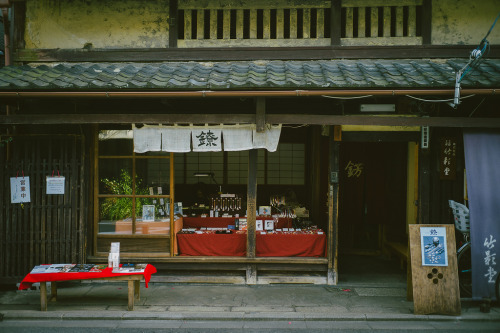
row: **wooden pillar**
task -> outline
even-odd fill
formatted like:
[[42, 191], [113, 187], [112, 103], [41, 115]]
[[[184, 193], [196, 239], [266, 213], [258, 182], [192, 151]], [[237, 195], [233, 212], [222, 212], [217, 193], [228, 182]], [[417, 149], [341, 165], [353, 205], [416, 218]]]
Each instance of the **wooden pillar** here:
[[178, 32], [178, 0], [170, 0], [169, 3], [169, 47], [172, 48], [176, 48], [177, 46]]
[[328, 270], [327, 283], [330, 285], [336, 285], [338, 282], [338, 207], [339, 181], [339, 173], [340, 163], [339, 158], [341, 134], [341, 130], [340, 126], [331, 126], [329, 133], [329, 171], [328, 204], [328, 217], [327, 248], [328, 252], [327, 256], [328, 262]]
[[430, 169], [430, 148], [420, 148], [419, 155], [419, 178], [418, 211], [418, 224], [430, 224], [430, 188], [431, 184]]
[[422, 27], [422, 44], [426, 45], [431, 44], [432, 34], [431, 36], [432, 28], [432, 0], [424, 0], [423, 3]]
[[[257, 162], [258, 152], [255, 148], [249, 151], [248, 170], [247, 206], [247, 258], [255, 258], [256, 246], [256, 205], [257, 183]], [[247, 284], [256, 284], [257, 277], [256, 274], [256, 269], [255, 265], [247, 265]]]
[[266, 112], [265, 107], [265, 98], [263, 97], [258, 97], [256, 100], [256, 130], [259, 134], [265, 131], [266, 120], [265, 117]]
[[339, 46], [341, 43], [341, 0], [331, 0], [330, 24], [330, 37], [332, 46]]

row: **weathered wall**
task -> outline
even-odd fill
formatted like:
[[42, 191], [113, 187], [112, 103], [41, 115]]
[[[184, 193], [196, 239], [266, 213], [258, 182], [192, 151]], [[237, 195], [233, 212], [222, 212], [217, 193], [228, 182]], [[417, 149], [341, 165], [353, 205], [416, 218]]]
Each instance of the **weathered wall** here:
[[168, 47], [168, 26], [169, 0], [150, 0], [146, 1], [122, 0], [28, 0], [27, 3], [25, 43], [27, 48], [83, 48], [86, 43], [90, 43], [96, 48], [159, 48]]
[[[169, 0], [161, 0], [27, 0], [26, 29], [26, 48], [82, 48], [86, 43], [90, 43], [96, 48], [159, 48], [168, 47], [168, 27]], [[455, 44], [478, 44], [487, 32], [500, 10], [500, 0], [432, 0], [432, 44], [440, 45]], [[487, 39], [493, 44], [500, 44], [500, 22]], [[199, 2], [206, 7], [204, 2]]]
[[[479, 44], [489, 30], [500, 10], [500, 0], [432, 0], [432, 44], [442, 45], [453, 44]], [[500, 44], [500, 24], [498, 21], [488, 38], [491, 44]]]

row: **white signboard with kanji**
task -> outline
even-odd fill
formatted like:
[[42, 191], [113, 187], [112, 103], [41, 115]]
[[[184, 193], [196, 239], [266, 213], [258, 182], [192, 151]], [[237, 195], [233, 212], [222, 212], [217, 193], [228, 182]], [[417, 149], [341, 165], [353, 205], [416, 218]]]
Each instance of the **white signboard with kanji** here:
[[11, 193], [11, 203], [19, 203], [30, 202], [30, 186], [29, 177], [10, 177]]
[[63, 176], [59, 176], [53, 177], [47, 176], [46, 179], [46, 194], [64, 194], [65, 186], [65, 177]]

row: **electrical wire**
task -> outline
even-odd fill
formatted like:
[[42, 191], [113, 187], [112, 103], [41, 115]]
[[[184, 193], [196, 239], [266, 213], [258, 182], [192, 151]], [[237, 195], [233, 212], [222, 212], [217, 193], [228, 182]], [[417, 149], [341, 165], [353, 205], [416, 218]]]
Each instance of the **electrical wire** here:
[[469, 115], [469, 117], [473, 117], [472, 116], [475, 112], [481, 105], [486, 99], [486, 97], [482, 99], [482, 100], [476, 107]]
[[493, 29], [497, 22], [500, 17], [500, 13], [499, 13], [488, 31], [485, 36], [480, 43], [470, 54], [468, 63], [460, 70], [461, 73], [460, 78], [456, 79], [459, 84], [467, 74], [472, 70], [478, 67], [484, 58], [484, 57], [488, 55], [490, 50], [490, 44], [487, 38]]
[[373, 97], [373, 95], [368, 95], [352, 97], [341, 97], [333, 96], [321, 95], [321, 97], [336, 99], [345, 100], [357, 99]]
[[[454, 101], [453, 97], [452, 99], [440, 100], [428, 100], [416, 97], [409, 95], [404, 95], [407, 97], [417, 100], [425, 102], [433, 102], [437, 103], [448, 102], [452, 102]], [[475, 96], [475, 94], [470, 94], [472, 95], [465, 96], [460, 98], [460, 100], [461, 100]]]

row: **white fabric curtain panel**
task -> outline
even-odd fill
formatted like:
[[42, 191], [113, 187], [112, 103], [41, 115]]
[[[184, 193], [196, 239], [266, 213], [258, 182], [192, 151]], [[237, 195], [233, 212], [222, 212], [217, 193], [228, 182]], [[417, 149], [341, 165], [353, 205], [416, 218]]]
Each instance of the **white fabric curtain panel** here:
[[267, 124], [265, 132], [257, 132], [255, 128], [253, 131], [253, 147], [254, 149], [258, 148], [262, 148], [266, 149], [270, 152], [276, 152], [278, 144], [282, 125], [273, 125]]
[[185, 153], [191, 151], [191, 128], [187, 126], [183, 127], [177, 126], [170, 126], [168, 127], [160, 127], [162, 134], [162, 151], [178, 153]]
[[194, 152], [213, 152], [222, 151], [222, 128], [219, 126], [209, 126], [205, 127], [192, 127], [192, 146]]
[[139, 128], [133, 128], [134, 134], [134, 151], [137, 153], [144, 153], [150, 151], [161, 151], [161, 131], [156, 127], [146, 127]]
[[229, 127], [224, 127], [223, 132], [224, 151], [235, 151], [248, 150], [253, 149], [253, 130], [255, 127], [255, 125], [236, 125]]
[[159, 151], [183, 153], [192, 151], [197, 152], [236, 151], [240, 151], [261, 148], [273, 152], [277, 150], [282, 125], [266, 125], [265, 132], [257, 133], [255, 124], [247, 124], [245, 125], [227, 125], [205, 126], [146, 126], [133, 129], [134, 137], [134, 151], [137, 153], [144, 153], [148, 151]]

